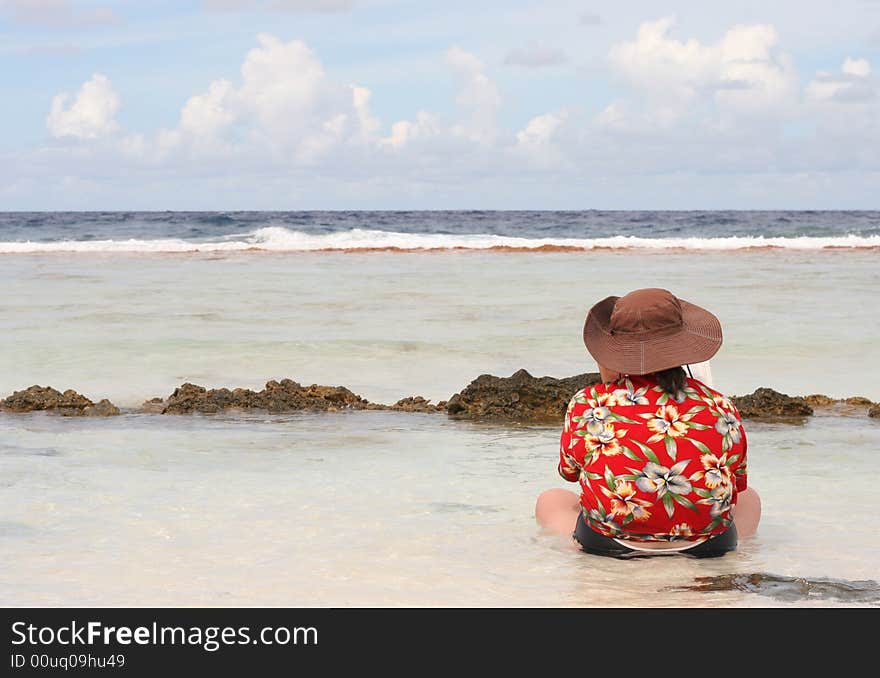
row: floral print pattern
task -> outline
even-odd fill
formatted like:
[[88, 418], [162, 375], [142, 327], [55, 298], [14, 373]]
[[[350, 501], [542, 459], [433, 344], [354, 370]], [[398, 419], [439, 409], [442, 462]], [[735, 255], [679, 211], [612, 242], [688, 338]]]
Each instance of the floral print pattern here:
[[615, 390], [612, 394], [618, 403], [623, 406], [634, 405], [646, 405], [650, 403], [646, 396], [648, 388], [647, 386], [637, 389], [636, 390], [632, 382], [628, 377], [624, 379], [625, 388]]
[[652, 502], [641, 499], [635, 497], [636, 491], [632, 485], [624, 481], [616, 483], [615, 490], [610, 490], [605, 487], [601, 487], [602, 492], [610, 499], [611, 505], [610, 515], [615, 516], [620, 516], [625, 523], [634, 520], [639, 521], [648, 519], [651, 513], [646, 509], [653, 506]]
[[731, 523], [731, 509], [736, 503], [737, 493], [747, 488], [746, 438], [738, 411], [728, 397], [689, 377], [684, 388], [673, 396], [664, 392], [651, 376], [628, 376], [616, 382], [596, 385], [578, 392], [569, 403], [560, 443], [559, 473], [567, 480], [581, 484], [582, 516], [594, 530], [606, 536], [641, 541], [675, 541], [700, 539], [725, 531]]

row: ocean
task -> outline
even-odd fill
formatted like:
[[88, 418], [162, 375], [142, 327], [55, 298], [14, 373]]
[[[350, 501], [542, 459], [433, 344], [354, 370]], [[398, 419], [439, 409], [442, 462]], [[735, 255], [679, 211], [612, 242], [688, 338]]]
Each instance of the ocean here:
[[534, 499], [543, 488], [567, 486], [555, 473], [559, 428], [468, 423], [437, 414], [362, 412], [174, 416], [141, 414], [139, 405], [188, 381], [207, 387], [260, 388], [271, 378], [347, 387], [371, 401], [390, 403], [410, 395], [443, 401], [483, 373], [508, 376], [519, 369], [560, 378], [596, 369], [580, 338], [586, 311], [599, 299], [641, 287], [663, 287], [714, 312], [724, 325], [724, 346], [711, 363], [716, 388], [740, 396], [764, 385], [792, 395], [864, 396], [880, 402], [880, 317], [877, 306], [880, 212], [450, 212], [0, 213], [0, 334], [0, 398], [36, 383], [112, 400], [124, 410], [120, 417], [91, 419], [0, 412], [0, 605], [567, 606], [854, 606], [880, 603], [880, 535], [872, 521], [878, 506], [871, 465], [880, 439], [880, 419], [823, 413], [800, 424], [748, 421], [750, 482], [762, 496], [765, 513], [758, 533], [734, 553], [708, 562], [670, 555], [624, 562], [582, 554], [534, 525]]

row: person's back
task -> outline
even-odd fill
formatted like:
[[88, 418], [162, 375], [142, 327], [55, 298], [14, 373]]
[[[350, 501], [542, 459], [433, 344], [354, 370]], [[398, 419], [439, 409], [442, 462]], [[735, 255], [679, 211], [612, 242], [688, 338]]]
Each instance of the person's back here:
[[580, 391], [572, 399], [566, 413], [560, 444], [558, 470], [563, 479], [580, 484], [580, 496], [562, 488], [543, 492], [536, 503], [536, 519], [545, 529], [572, 536], [585, 552], [622, 557], [640, 551], [681, 551], [696, 557], [715, 557], [736, 549], [740, 526], [745, 537], [754, 533], [761, 515], [760, 498], [748, 485], [746, 462], [747, 441], [737, 409], [723, 394], [684, 372], [683, 366], [707, 363], [723, 343], [720, 322], [713, 314], [662, 289], [637, 289], [623, 297], [608, 297], [591, 307], [584, 326], [584, 343], [598, 365], [602, 383]]
[[568, 481], [580, 481], [582, 513], [592, 529], [608, 537], [632, 541], [670, 541], [697, 542], [726, 531], [731, 523], [730, 508], [736, 501], [736, 493], [746, 489], [746, 439], [736, 408], [726, 397], [699, 381], [682, 376], [683, 387], [671, 394], [664, 390], [655, 375], [631, 375], [614, 382], [599, 384], [576, 393], [569, 405], [561, 438], [559, 472]]

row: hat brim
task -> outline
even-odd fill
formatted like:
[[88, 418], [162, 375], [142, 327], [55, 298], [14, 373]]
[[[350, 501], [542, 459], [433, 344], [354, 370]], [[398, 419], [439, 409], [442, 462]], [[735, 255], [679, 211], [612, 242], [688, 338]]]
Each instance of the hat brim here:
[[583, 336], [586, 348], [599, 365], [623, 374], [641, 375], [672, 368], [677, 366], [702, 362], [708, 360], [716, 354], [722, 343], [722, 331], [720, 322], [716, 316], [704, 308], [680, 299], [683, 320], [681, 328], [662, 336], [647, 337], [629, 334], [612, 334], [609, 329], [611, 314], [618, 296], [611, 296], [597, 303], [590, 309], [585, 322]]

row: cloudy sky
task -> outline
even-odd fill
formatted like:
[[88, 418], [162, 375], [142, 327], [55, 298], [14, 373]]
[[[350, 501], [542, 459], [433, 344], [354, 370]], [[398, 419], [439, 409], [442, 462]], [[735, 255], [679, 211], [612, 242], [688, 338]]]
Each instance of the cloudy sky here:
[[721, 208], [880, 209], [880, 0], [747, 0], [732, 2], [629, 0], [624, 2], [403, 0], [0, 0], [0, 210], [85, 209], [702, 209]]

